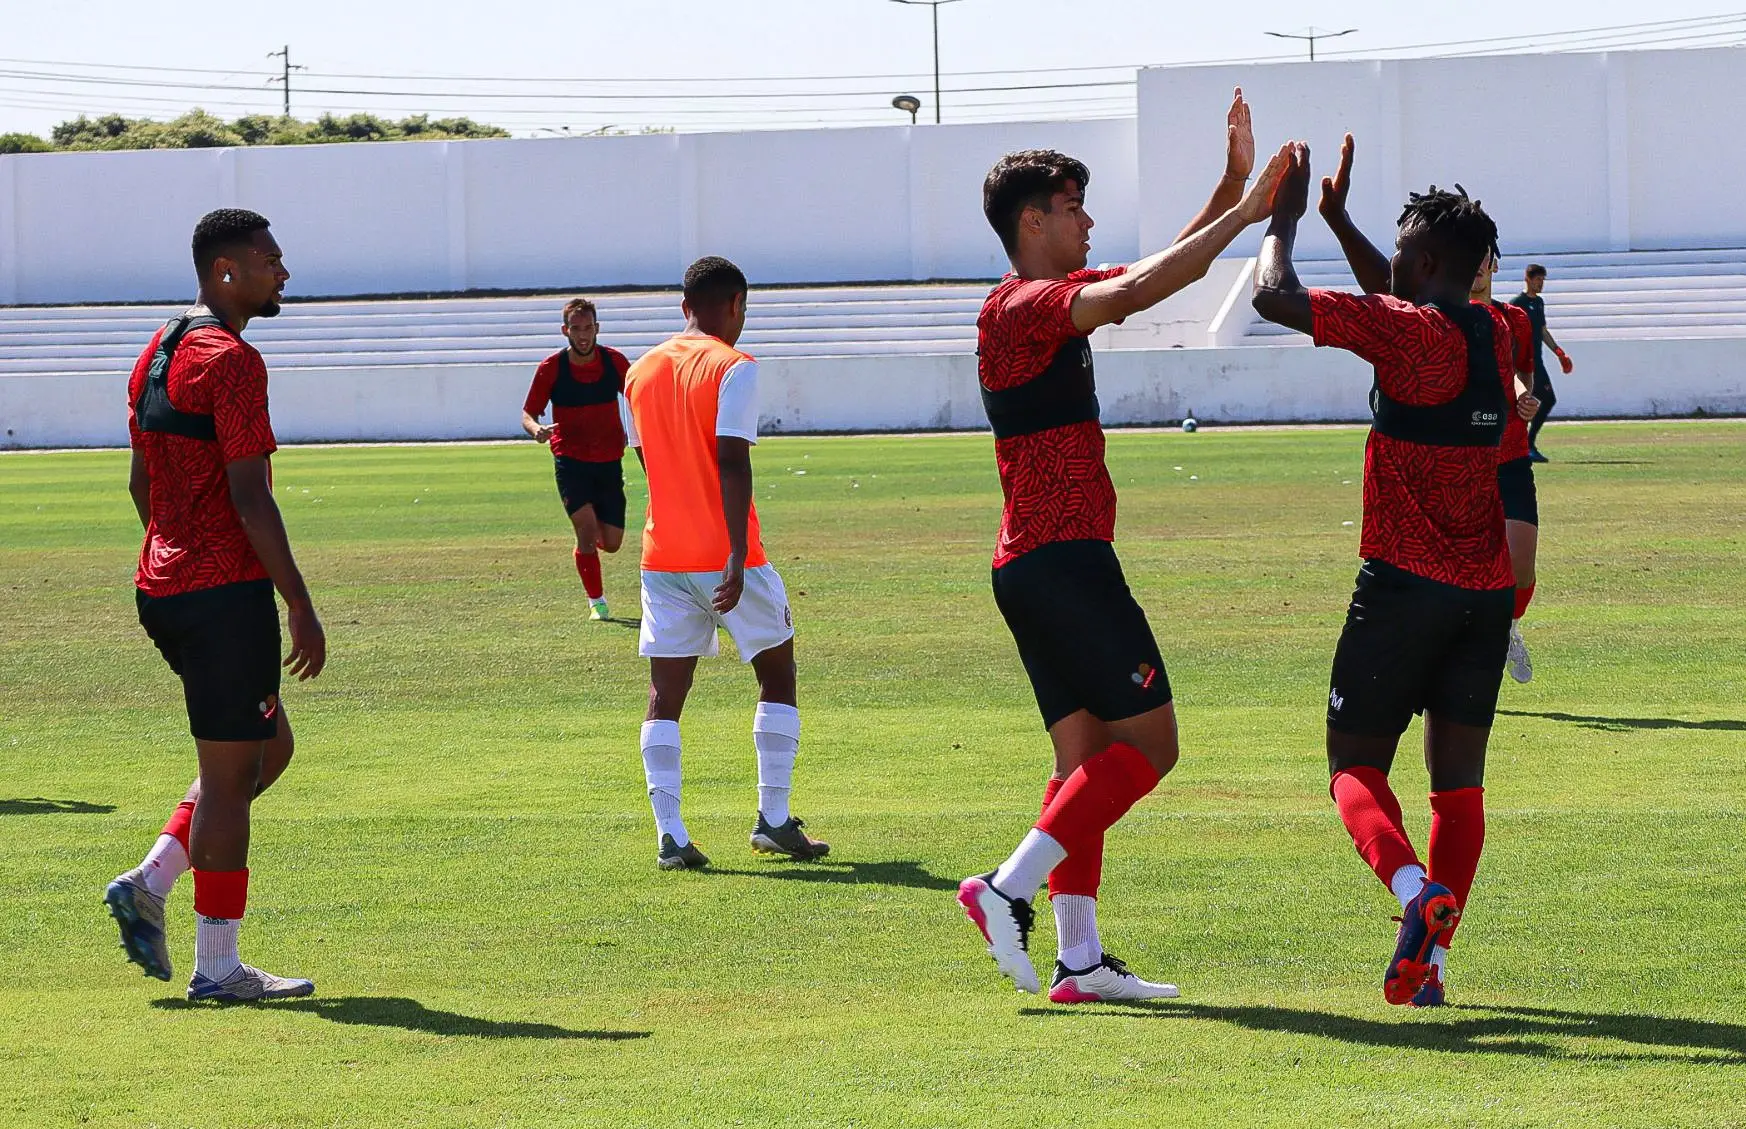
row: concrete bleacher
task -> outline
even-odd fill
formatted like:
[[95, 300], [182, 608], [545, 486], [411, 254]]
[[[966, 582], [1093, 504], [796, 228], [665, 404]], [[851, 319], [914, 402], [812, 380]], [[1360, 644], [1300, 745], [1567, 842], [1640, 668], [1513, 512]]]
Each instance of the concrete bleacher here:
[[[247, 334], [273, 369], [361, 366], [372, 367], [533, 363], [564, 345], [558, 328], [564, 296], [351, 300], [288, 303], [278, 317], [252, 322]], [[973, 352], [976, 314], [990, 284], [819, 287], [753, 290], [742, 347], [759, 357], [791, 357]], [[185, 307], [164, 305], [21, 308], [0, 309], [0, 374], [127, 372], [153, 330]], [[683, 326], [677, 291], [591, 294], [600, 312], [603, 341], [633, 358]]]
[[[1746, 249], [1509, 255], [1502, 260], [1494, 293], [1505, 301], [1520, 291], [1523, 272], [1529, 261], [1546, 265], [1550, 277], [1544, 294], [1549, 327], [1559, 342], [1610, 339], [1746, 337]], [[1350, 272], [1343, 260], [1298, 263], [1298, 275], [1306, 286], [1356, 291]], [[1240, 344], [1268, 346], [1308, 344], [1307, 338], [1256, 318]]]

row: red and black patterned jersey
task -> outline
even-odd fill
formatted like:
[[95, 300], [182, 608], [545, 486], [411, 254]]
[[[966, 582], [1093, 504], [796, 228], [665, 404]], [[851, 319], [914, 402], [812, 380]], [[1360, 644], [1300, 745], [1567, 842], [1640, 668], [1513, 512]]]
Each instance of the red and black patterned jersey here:
[[[1533, 382], [1534, 362], [1533, 339], [1530, 319], [1523, 309], [1510, 304], [1493, 302], [1492, 307], [1502, 314], [1510, 327], [1513, 343], [1513, 372], [1526, 374], [1523, 380], [1531, 387]], [[1515, 410], [1515, 383], [1512, 375], [1506, 382], [1509, 405], [1505, 434], [1498, 450], [1499, 465], [1529, 456], [1528, 424]]]
[[[523, 409], [537, 419], [551, 405], [554, 430], [550, 443], [553, 455], [589, 462], [616, 462], [623, 458], [626, 442], [616, 394], [601, 402], [571, 406], [551, 404], [554, 387], [565, 350], [548, 357], [538, 366]], [[583, 385], [598, 383], [604, 376], [601, 354], [611, 354], [620, 385], [631, 365], [621, 352], [601, 345], [590, 362], [570, 365], [572, 378]]]
[[[1095, 419], [995, 441], [995, 454], [1005, 503], [993, 564], [997, 568], [1042, 545], [1065, 540], [1114, 540], [1116, 494], [1104, 461], [1105, 439], [1100, 425]], [[1085, 285], [1124, 273], [1125, 267], [1106, 270], [1082, 269], [1062, 279], [1003, 278], [986, 298], [978, 317], [978, 374], [982, 388], [992, 393], [1015, 389], [1044, 374], [1064, 346], [1087, 335], [1075, 328], [1070, 313], [1073, 299]]]
[[136, 572], [136, 586], [151, 597], [163, 597], [267, 577], [230, 498], [226, 464], [241, 458], [269, 455], [277, 449], [267, 405], [267, 371], [260, 355], [252, 346], [217, 326], [190, 329], [177, 346], [166, 379], [171, 405], [179, 411], [212, 416], [215, 441], [141, 429], [133, 408], [144, 388], [150, 363], [163, 331], [155, 334], [135, 365], [128, 384], [128, 418], [131, 447], [141, 455], [150, 483], [149, 521]]
[[[1437, 446], [1402, 441], [1372, 430], [1366, 442], [1360, 556], [1377, 559], [1432, 580], [1474, 591], [1514, 587], [1497, 479], [1498, 448], [1491, 446]], [[1379, 388], [1390, 398], [1408, 405], [1439, 405], [1458, 398], [1468, 383], [1467, 341], [1455, 323], [1434, 307], [1417, 305], [1386, 295], [1358, 295], [1311, 289], [1314, 343], [1345, 349], [1372, 363]], [[1497, 373], [1510, 381], [1506, 401], [1513, 404], [1513, 342], [1509, 321], [1492, 308]]]

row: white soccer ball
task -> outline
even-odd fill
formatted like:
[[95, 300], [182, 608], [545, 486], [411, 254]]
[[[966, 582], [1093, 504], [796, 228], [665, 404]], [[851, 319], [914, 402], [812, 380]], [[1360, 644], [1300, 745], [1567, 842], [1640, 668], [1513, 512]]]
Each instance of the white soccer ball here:
[[1183, 419], [1181, 425], [1182, 432], [1192, 433], [1197, 430], [1197, 423], [1195, 419], [1189, 417]]

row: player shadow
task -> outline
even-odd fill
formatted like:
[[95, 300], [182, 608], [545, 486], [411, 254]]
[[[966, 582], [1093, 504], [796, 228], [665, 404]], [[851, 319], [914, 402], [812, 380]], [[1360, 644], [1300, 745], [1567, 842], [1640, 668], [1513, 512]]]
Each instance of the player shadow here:
[[1561, 459], [1557, 461], [1569, 465], [1650, 465], [1650, 460], [1618, 459]]
[[[651, 1031], [577, 1030], [543, 1023], [489, 1020], [430, 1008], [411, 998], [354, 996], [333, 998], [266, 1001], [254, 1005], [264, 1010], [306, 1012], [342, 1024], [397, 1028], [437, 1035], [493, 1039], [522, 1039], [626, 1041], [652, 1037]], [[164, 1010], [181, 1010], [225, 1006], [173, 998], [154, 1000], [151, 1006]]]
[[1678, 729], [1746, 732], [1746, 721], [1728, 719], [1705, 721], [1695, 721], [1672, 718], [1638, 718], [1577, 715], [1560, 712], [1546, 712], [1500, 709], [1496, 711], [1499, 715], [1537, 718], [1554, 721], [1574, 723], [1586, 728], [1615, 732], [1637, 729], [1650, 730]]
[[[1086, 1015], [1133, 1018], [1196, 1019], [1227, 1023], [1250, 1030], [1320, 1037], [1344, 1042], [1399, 1049], [1582, 1060], [1651, 1061], [1746, 1066], [1746, 1025], [1621, 1013], [1590, 1013], [1538, 1008], [1455, 1005], [1440, 1012], [1404, 1012], [1400, 1021], [1384, 1021], [1331, 1013], [1270, 1006], [1228, 1006], [1148, 1001], [1094, 1008], [1025, 1008], [1020, 1014], [1039, 1017]], [[1604, 1039], [1685, 1053], [1596, 1054], [1578, 1049], [1565, 1049], [1543, 1040], [1566, 1038]], [[1460, 1016], [1451, 1021], [1440, 1018], [1451, 1013]]]
[[885, 861], [851, 862], [812, 861], [793, 865], [775, 866], [765, 869], [733, 869], [710, 866], [702, 873], [718, 875], [765, 878], [804, 882], [883, 885], [937, 891], [957, 890], [958, 882], [928, 873], [914, 861]]
[[116, 811], [115, 805], [90, 803], [84, 801], [51, 799], [42, 797], [0, 799], [0, 816], [55, 814], [107, 814]]

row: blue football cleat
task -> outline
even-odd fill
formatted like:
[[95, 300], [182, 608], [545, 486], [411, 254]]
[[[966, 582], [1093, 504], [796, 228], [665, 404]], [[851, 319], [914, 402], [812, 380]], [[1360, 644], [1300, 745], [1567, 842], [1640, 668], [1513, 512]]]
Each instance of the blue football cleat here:
[[139, 965], [147, 976], [167, 981], [171, 978], [171, 963], [164, 932], [164, 900], [151, 893], [137, 877], [137, 871], [117, 876], [105, 889], [104, 902], [119, 928], [121, 943], [130, 961]]
[[1383, 988], [1386, 1001], [1394, 1006], [1410, 1003], [1434, 972], [1428, 958], [1438, 936], [1458, 922], [1461, 912], [1452, 891], [1438, 883], [1426, 880], [1419, 893], [1404, 907], [1395, 949], [1386, 971]]
[[310, 996], [314, 993], [314, 984], [307, 979], [287, 978], [273, 975], [247, 965], [239, 965], [236, 971], [220, 982], [195, 972], [187, 990], [187, 998], [192, 1001], [241, 1002]]
[[1410, 1006], [1418, 1008], [1444, 1007], [1446, 1003], [1444, 986], [1434, 968], [1431, 975], [1410, 1001]]

